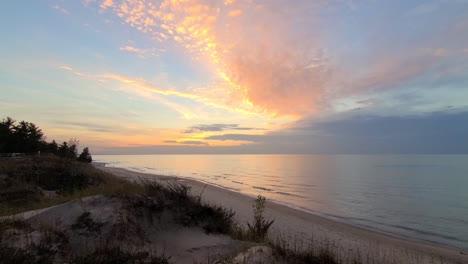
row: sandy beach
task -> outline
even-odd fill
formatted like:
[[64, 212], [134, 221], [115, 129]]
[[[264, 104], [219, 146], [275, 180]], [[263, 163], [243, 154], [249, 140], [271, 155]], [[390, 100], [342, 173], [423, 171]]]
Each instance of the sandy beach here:
[[[276, 203], [269, 202], [267, 205], [266, 216], [275, 220], [271, 232], [271, 237], [283, 239], [295, 247], [308, 247], [312, 245], [316, 248], [325, 247], [331, 250], [344, 260], [354, 257], [373, 263], [468, 263], [468, 255], [466, 251], [428, 242], [415, 240], [357, 226], [312, 214]], [[141, 179], [162, 180], [176, 180], [190, 186], [194, 195], [201, 195], [203, 200], [211, 204], [220, 205], [234, 210], [239, 223], [244, 224], [252, 219], [252, 205], [255, 199], [246, 195], [203, 183], [194, 180], [142, 173], [119, 168], [106, 167], [101, 163], [94, 163], [95, 166], [117, 176], [136, 181]]]

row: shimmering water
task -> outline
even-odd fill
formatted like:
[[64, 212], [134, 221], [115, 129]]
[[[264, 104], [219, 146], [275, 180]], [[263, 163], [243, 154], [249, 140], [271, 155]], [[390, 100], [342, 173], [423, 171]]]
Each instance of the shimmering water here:
[[110, 166], [123, 168], [143, 172], [192, 178], [250, 195], [260, 194], [272, 200], [304, 210], [367, 227], [422, 240], [430, 241], [464, 249], [468, 249], [468, 155], [462, 155], [262, 155], [99, 155], [94, 157], [95, 161], [106, 162]]

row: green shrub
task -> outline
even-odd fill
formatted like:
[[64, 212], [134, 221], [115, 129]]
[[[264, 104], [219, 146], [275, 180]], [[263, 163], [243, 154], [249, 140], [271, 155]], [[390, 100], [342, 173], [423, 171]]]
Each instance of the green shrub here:
[[266, 201], [264, 196], [258, 195], [253, 206], [254, 218], [253, 224], [247, 223], [248, 227], [248, 233], [254, 241], [263, 242], [268, 233], [269, 229], [274, 222], [274, 220], [268, 220], [264, 217], [263, 213], [264, 213]]

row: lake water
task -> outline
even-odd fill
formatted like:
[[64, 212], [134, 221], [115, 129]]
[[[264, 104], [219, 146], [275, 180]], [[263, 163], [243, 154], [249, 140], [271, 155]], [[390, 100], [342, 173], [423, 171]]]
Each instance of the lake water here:
[[107, 166], [124, 168], [136, 171], [195, 179], [250, 195], [262, 195], [270, 199], [296, 208], [359, 225], [422, 240], [430, 241], [468, 250], [468, 155], [278, 155], [95, 155], [95, 161], [106, 162]]

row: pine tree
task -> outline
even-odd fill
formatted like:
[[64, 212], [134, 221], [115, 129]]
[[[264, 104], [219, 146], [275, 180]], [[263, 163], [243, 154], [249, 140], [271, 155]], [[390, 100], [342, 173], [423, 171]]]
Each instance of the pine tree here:
[[82, 162], [86, 162], [88, 163], [92, 162], [92, 157], [89, 151], [88, 147], [85, 147], [80, 155], [79, 154], [78, 161]]

